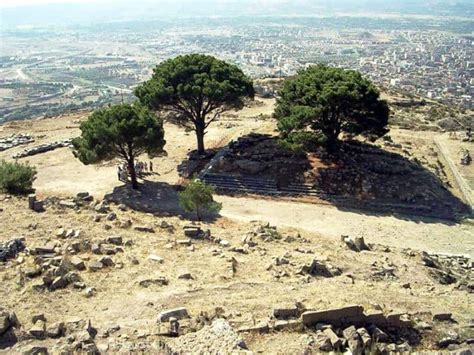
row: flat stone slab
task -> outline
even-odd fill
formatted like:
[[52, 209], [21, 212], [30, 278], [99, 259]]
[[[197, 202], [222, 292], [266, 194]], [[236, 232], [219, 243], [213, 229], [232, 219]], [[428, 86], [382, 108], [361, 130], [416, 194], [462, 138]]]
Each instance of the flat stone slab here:
[[188, 317], [188, 313], [186, 308], [182, 307], [181, 308], [171, 309], [163, 311], [158, 315], [158, 321], [161, 322], [166, 322], [170, 320], [170, 318], [175, 318], [179, 320]]
[[346, 319], [354, 319], [354, 320], [358, 317], [365, 318], [363, 306], [353, 305], [350, 306], [334, 309], [319, 311], [308, 311], [303, 313], [302, 318], [303, 322], [305, 326], [313, 326], [319, 323], [340, 324], [344, 324], [346, 321]]

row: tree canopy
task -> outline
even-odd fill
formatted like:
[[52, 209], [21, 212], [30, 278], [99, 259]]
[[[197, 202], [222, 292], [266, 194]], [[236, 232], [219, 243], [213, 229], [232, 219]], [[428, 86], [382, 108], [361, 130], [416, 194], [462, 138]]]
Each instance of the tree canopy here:
[[135, 89], [135, 93], [141, 103], [155, 110], [167, 111], [174, 115], [174, 119], [180, 124], [195, 131], [196, 135], [199, 155], [205, 152], [204, 136], [209, 125], [218, 119], [221, 114], [229, 110], [238, 110], [243, 108], [245, 98], [253, 98], [254, 90], [252, 81], [237, 67], [211, 56], [199, 54], [189, 54], [167, 60], [155, 67], [151, 79]]
[[114, 159], [118, 157], [124, 159], [129, 168], [133, 188], [138, 188], [135, 167], [135, 160], [140, 154], [147, 153], [151, 158], [163, 152], [163, 148], [165, 144], [164, 136], [163, 121], [148, 109], [138, 103], [132, 104], [122, 104], [113, 106], [93, 112], [85, 122], [80, 124], [81, 136], [73, 140], [74, 154], [83, 164], [93, 164]]
[[214, 191], [213, 187], [205, 184], [205, 183], [198, 179], [193, 179], [186, 187], [184, 191], [180, 192], [179, 197], [179, 202], [181, 206], [185, 211], [190, 212], [196, 212], [199, 221], [201, 220], [203, 211], [213, 212], [215, 213], [220, 211], [223, 206], [219, 203], [214, 201], [213, 197]]
[[387, 103], [380, 99], [380, 94], [374, 85], [357, 71], [331, 67], [324, 65], [315, 65], [299, 72], [296, 77], [286, 81], [277, 101], [275, 116], [278, 120], [278, 127], [283, 139], [292, 142], [301, 138], [307, 141], [309, 134], [322, 135], [329, 148], [334, 148], [338, 146], [338, 137], [342, 132], [354, 135], [363, 135], [371, 139], [377, 138], [386, 134], [389, 115], [389, 109]]
[[29, 192], [33, 190], [33, 183], [36, 178], [37, 172], [36, 168], [27, 164], [23, 164], [16, 161], [12, 162], [8, 162], [3, 159], [0, 163], [0, 191], [3, 191], [14, 194], [24, 194]]

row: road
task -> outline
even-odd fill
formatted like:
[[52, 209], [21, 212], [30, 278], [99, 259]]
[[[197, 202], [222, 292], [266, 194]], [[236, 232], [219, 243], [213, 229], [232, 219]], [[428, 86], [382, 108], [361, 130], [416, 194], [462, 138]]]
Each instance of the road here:
[[221, 215], [229, 218], [247, 222], [254, 220], [266, 221], [275, 226], [296, 228], [338, 239], [341, 235], [362, 236], [370, 243], [377, 243], [390, 246], [442, 253], [464, 254], [474, 258], [474, 229], [472, 223], [466, 222], [462, 224], [450, 224], [440, 221], [402, 219], [394, 216], [382, 216], [343, 211], [331, 206], [260, 199], [218, 196], [217, 200], [223, 204]]

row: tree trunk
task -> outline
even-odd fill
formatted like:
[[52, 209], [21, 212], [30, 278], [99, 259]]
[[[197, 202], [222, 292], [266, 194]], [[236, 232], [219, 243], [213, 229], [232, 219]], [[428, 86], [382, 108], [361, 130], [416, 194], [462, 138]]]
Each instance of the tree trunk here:
[[136, 172], [135, 167], [134, 160], [135, 159], [131, 158], [128, 163], [130, 170], [130, 175], [133, 189], [137, 190], [139, 187], [137, 180]]
[[340, 143], [337, 136], [329, 136], [328, 135], [326, 144], [328, 152], [336, 152], [338, 151], [340, 147]]
[[197, 122], [195, 128], [197, 140], [197, 150], [199, 155], [203, 155], [205, 153], [204, 138], [204, 130], [205, 130], [204, 126], [204, 122]]
[[199, 222], [200, 222], [202, 218], [200, 217], [202, 217], [201, 214], [200, 208], [198, 205], [196, 208], [197, 217]]

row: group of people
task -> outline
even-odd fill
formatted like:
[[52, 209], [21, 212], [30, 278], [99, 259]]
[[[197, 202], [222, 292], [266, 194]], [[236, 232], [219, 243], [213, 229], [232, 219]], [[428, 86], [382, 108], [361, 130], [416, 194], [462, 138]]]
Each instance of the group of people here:
[[[134, 166], [135, 170], [137, 176], [141, 176], [145, 173], [150, 172], [148, 173], [153, 173], [153, 164], [150, 160], [148, 164], [146, 162], [138, 161], [136, 161]], [[119, 181], [126, 182], [131, 174], [131, 171], [129, 166], [128, 163], [124, 162], [123, 164], [118, 166], [117, 169], [117, 173]]]

